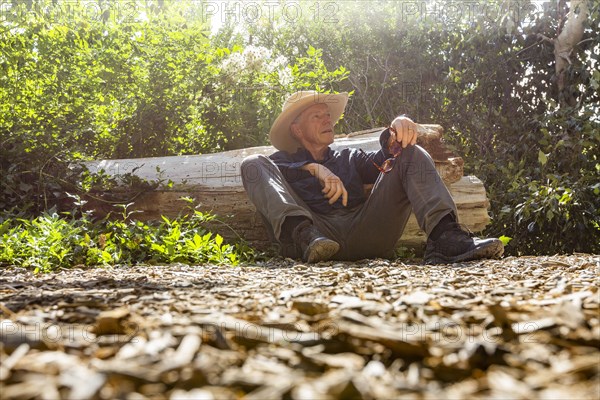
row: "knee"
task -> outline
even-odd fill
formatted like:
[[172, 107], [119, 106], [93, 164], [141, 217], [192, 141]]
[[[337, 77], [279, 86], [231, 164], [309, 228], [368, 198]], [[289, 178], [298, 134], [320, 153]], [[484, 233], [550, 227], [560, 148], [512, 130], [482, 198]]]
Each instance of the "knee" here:
[[414, 146], [409, 146], [403, 149], [399, 157], [397, 157], [396, 162], [401, 162], [407, 163], [412, 166], [417, 166], [422, 167], [432, 165], [434, 164], [432, 157], [429, 154], [423, 147], [416, 145], [412, 145]]
[[412, 145], [402, 149], [401, 154], [405, 156], [405, 158], [411, 158], [411, 159], [415, 158], [419, 159], [424, 157], [427, 158], [431, 158], [431, 157], [427, 151], [422, 147], [418, 145]]
[[243, 171], [253, 166], [263, 164], [266, 162], [271, 162], [269, 158], [261, 154], [253, 154], [255, 155], [246, 156], [248, 157], [244, 158], [241, 164], [241, 170]]
[[267, 157], [261, 154], [257, 154], [246, 157], [242, 162], [240, 167], [241, 171], [242, 180], [245, 182], [256, 182], [262, 176], [266, 166], [273, 165], [272, 161]]
[[411, 149], [413, 152], [413, 157], [414, 157], [420, 160], [428, 161], [433, 162], [433, 160], [429, 153], [422, 147], [418, 145], [413, 145], [415, 146], [409, 146], [413, 149]]

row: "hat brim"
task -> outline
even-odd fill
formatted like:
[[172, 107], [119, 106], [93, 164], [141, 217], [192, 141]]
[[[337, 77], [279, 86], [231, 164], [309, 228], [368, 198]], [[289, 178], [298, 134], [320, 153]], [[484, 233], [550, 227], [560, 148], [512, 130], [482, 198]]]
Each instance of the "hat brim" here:
[[[305, 91], [293, 95], [286, 101], [288, 105], [276, 119], [271, 128], [269, 135], [270, 142], [275, 148], [292, 153], [296, 152], [298, 148], [302, 147], [299, 141], [294, 138], [291, 134], [290, 126], [296, 117], [309, 107], [316, 104], [327, 104], [331, 115], [331, 119], [335, 126], [340, 119], [346, 107], [348, 100], [348, 93], [344, 92], [337, 94], [327, 94], [314, 92], [307, 95]], [[297, 99], [293, 98], [297, 94]]]

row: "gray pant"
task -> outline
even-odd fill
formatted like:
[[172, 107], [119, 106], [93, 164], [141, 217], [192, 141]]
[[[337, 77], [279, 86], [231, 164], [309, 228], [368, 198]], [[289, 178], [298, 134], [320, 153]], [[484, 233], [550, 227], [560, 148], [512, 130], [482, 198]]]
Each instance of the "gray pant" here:
[[243, 184], [250, 199], [264, 219], [273, 240], [279, 240], [284, 219], [289, 216], [304, 216], [312, 220], [314, 225], [324, 234], [340, 244], [340, 250], [333, 258], [339, 260], [354, 260], [366, 258], [393, 256], [394, 248], [405, 227], [411, 212], [414, 211], [418, 223], [422, 230], [429, 234], [441, 219], [450, 213], [457, 215], [455, 204], [441, 178], [435, 169], [434, 162], [426, 151], [419, 146], [408, 146], [394, 162], [394, 168], [387, 174], [380, 174], [367, 201], [363, 204], [352, 209], [337, 209], [326, 215], [313, 212], [302, 200], [287, 182], [277, 167], [269, 158], [262, 155], [254, 155], [243, 160], [241, 167]]

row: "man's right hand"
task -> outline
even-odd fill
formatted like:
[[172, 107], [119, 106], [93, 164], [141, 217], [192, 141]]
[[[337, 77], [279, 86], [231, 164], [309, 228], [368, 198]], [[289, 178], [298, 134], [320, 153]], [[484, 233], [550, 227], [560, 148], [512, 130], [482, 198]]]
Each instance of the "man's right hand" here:
[[418, 137], [417, 132], [417, 126], [412, 120], [407, 117], [403, 116], [399, 116], [392, 121], [390, 128], [391, 133], [390, 138], [390, 144], [388, 147], [389, 149], [393, 140], [395, 140], [401, 144], [403, 149], [410, 145], [415, 145]]
[[342, 196], [342, 205], [347, 207], [348, 193], [341, 179], [324, 166], [317, 163], [310, 163], [302, 167], [302, 169], [307, 171], [317, 178], [323, 187], [324, 196], [329, 199], [329, 204], [333, 204]]

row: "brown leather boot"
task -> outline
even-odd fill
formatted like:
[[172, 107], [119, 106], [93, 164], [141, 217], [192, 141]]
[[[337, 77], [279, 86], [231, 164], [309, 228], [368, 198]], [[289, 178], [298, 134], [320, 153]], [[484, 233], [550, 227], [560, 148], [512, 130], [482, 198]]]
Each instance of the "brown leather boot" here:
[[338, 251], [341, 246], [336, 242], [328, 238], [319, 231], [312, 223], [313, 222], [307, 220], [300, 223], [294, 230], [292, 236], [293, 240], [300, 248], [302, 256], [302, 261], [310, 263], [314, 263], [331, 259]]
[[428, 239], [424, 257], [424, 264], [442, 264], [481, 259], [484, 258], [500, 258], [504, 252], [504, 248], [502, 242], [496, 238], [481, 239], [473, 236], [473, 234], [464, 230], [458, 223], [454, 222], [448, 225], [448, 229], [441, 234], [437, 240]]

